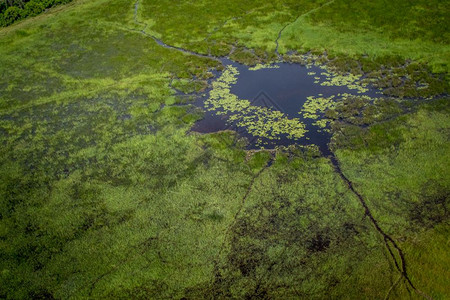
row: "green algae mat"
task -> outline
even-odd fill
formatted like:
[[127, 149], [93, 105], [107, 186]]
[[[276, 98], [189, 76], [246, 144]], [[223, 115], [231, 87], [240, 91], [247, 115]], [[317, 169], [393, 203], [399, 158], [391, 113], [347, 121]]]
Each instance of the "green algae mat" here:
[[[0, 29], [0, 298], [22, 299], [448, 299], [450, 271], [450, 105], [449, 90], [450, 42], [449, 1], [355, 1], [345, 0], [227, 1], [75, 0]], [[273, 106], [262, 106], [233, 93], [233, 85], [240, 84], [236, 64], [260, 72], [286, 63], [305, 69], [324, 94], [309, 95], [294, 110], [327, 134], [326, 149], [302, 142], [308, 131], [304, 121], [291, 118]], [[226, 123], [237, 122], [248, 131], [277, 141], [280, 133], [300, 141], [283, 145], [249, 147], [249, 139], [231, 127], [199, 134], [194, 127], [209, 115]], [[329, 95], [325, 91], [339, 85], [356, 91], [351, 94]], [[363, 94], [369, 89], [377, 90], [377, 97]]]

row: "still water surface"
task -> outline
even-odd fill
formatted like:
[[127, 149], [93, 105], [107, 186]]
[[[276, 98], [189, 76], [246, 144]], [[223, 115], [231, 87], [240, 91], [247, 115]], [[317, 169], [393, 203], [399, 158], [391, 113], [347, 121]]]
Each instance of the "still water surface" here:
[[[231, 92], [241, 99], [248, 99], [253, 105], [266, 107], [281, 111], [290, 118], [298, 118], [305, 124], [308, 131], [301, 139], [290, 139], [286, 136], [280, 136], [280, 140], [273, 140], [263, 139], [264, 148], [273, 148], [278, 145], [286, 145], [296, 144], [307, 145], [316, 144], [324, 155], [330, 154], [328, 147], [330, 139], [330, 134], [317, 126], [313, 125], [316, 120], [304, 118], [300, 112], [308, 96], [325, 97], [346, 93], [357, 95], [365, 95], [375, 98], [378, 90], [372, 89], [364, 93], [360, 93], [356, 90], [350, 89], [346, 86], [322, 86], [321, 83], [325, 81], [326, 76], [320, 74], [326, 71], [316, 66], [304, 66], [297, 64], [281, 63], [275, 64], [279, 67], [256, 70], [250, 70], [247, 66], [225, 59], [223, 61], [224, 66], [231, 65], [238, 69], [239, 73], [236, 83], [231, 86]], [[255, 138], [245, 130], [227, 122], [227, 116], [219, 115], [205, 109], [206, 111], [204, 118], [195, 124], [192, 130], [203, 133], [209, 133], [229, 129], [237, 131], [240, 135], [246, 137], [249, 142], [247, 149], [260, 149], [261, 145], [257, 143]], [[204, 108], [204, 101], [209, 97], [207, 95], [197, 100], [196, 105]], [[316, 73], [311, 76], [311, 72]]]

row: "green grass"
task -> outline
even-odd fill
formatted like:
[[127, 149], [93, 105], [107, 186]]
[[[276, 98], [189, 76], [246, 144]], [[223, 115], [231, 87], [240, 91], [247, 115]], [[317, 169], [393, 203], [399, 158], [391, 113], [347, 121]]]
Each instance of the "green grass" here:
[[[318, 52], [328, 51], [331, 55], [348, 55], [359, 58], [368, 54], [370, 58], [399, 56], [405, 59], [413, 59], [429, 64], [434, 71], [448, 73], [449, 49], [448, 19], [446, 15], [449, 9], [448, 4], [437, 1], [417, 1], [413, 3], [385, 3], [381, 1], [366, 1], [355, 3], [353, 1], [337, 0], [335, 1], [284, 1], [269, 3], [224, 1], [198, 1], [195, 5], [180, 3], [174, 6], [163, 1], [158, 3], [143, 1], [143, 9], [139, 16], [148, 26], [150, 31], [169, 43], [205, 53], [210, 52], [225, 56], [231, 49], [223, 44], [253, 48], [260, 58], [274, 59], [273, 54], [279, 32], [286, 26], [279, 41], [280, 52], [297, 51], [303, 52], [311, 50]], [[193, 19], [188, 16], [201, 14], [202, 18]], [[176, 17], [167, 18], [168, 14]]]
[[448, 140], [449, 120], [448, 98], [434, 103], [425, 105], [415, 113], [381, 124], [374, 125], [352, 137], [359, 142], [349, 142], [336, 151], [344, 172], [354, 184], [356, 189], [363, 195], [379, 224], [384, 230], [396, 238], [405, 247], [406, 257], [413, 280], [422, 286], [422, 290], [437, 299], [446, 299], [450, 293], [443, 283], [447, 272], [439, 268], [449, 260], [447, 242], [450, 181], [448, 176], [449, 146]]
[[[386, 229], [392, 227], [393, 231], [398, 232], [402, 228], [406, 228], [411, 217], [413, 205], [421, 205], [429, 197], [442, 197], [446, 197], [450, 184], [447, 172], [449, 155], [449, 147], [446, 133], [450, 125], [448, 121], [448, 109], [447, 100], [442, 100], [440, 104], [431, 104], [408, 116], [399, 118], [382, 124], [377, 124], [359, 133], [354, 138], [360, 140], [360, 144], [348, 142], [349, 147], [337, 149], [337, 155], [342, 161], [346, 173], [373, 205], [379, 220], [386, 223]], [[423, 207], [418, 209], [422, 213], [427, 213]], [[410, 210], [409, 214], [405, 214], [406, 209]]]
[[300, 18], [286, 28], [280, 41], [283, 52], [293, 48], [309, 50], [322, 51], [326, 50], [333, 54], [346, 54], [352, 56], [368, 55], [373, 57], [397, 55], [405, 59], [412, 59], [429, 63], [436, 72], [448, 72], [449, 50], [449, 34], [445, 30], [448, 20], [445, 16], [449, 9], [448, 4], [437, 1], [418, 1], [407, 3], [387, 3], [380, 1], [368, 1], [358, 2], [342, 0], [336, 0], [304, 17]]
[[[77, 0], [0, 30], [0, 262], [0, 297], [14, 299], [45, 298], [183, 298], [221, 297], [322, 298], [383, 298], [399, 276], [380, 236], [370, 222], [355, 195], [348, 189], [329, 161], [313, 149], [296, 147], [269, 152], [243, 150], [244, 142], [231, 131], [202, 135], [189, 130], [202, 113], [177, 92], [193, 93], [204, 89], [213, 69], [222, 69], [217, 61], [162, 47], [141, 32], [145, 25], [134, 21], [135, 0]], [[354, 55], [373, 77], [385, 61], [399, 66], [409, 57], [428, 64], [412, 63], [410, 72], [422, 80], [430, 67], [445, 71], [448, 64], [446, 34], [428, 19], [446, 9], [428, 4], [404, 18], [410, 29], [393, 28], [398, 16], [387, 15], [383, 34], [372, 29], [381, 23], [373, 17], [398, 8], [376, 6], [365, 16], [358, 5], [350, 16], [342, 13], [342, 0], [320, 7], [325, 1], [288, 1], [262, 2], [236, 1], [160, 2], [140, 0], [136, 19], [148, 25], [144, 30], [168, 44], [215, 55], [230, 55], [233, 59], [251, 64], [274, 60], [277, 35], [286, 24], [280, 40], [280, 51], [326, 50], [336, 57], [335, 64], [357, 70]], [[410, 277], [418, 288], [437, 299], [448, 297], [447, 272], [440, 267], [448, 261], [448, 214], [449, 173], [448, 168], [448, 98], [431, 102], [414, 111], [407, 100], [370, 102], [351, 99], [326, 114], [333, 122], [333, 144], [342, 169], [365, 198], [378, 222], [404, 249]], [[407, 284], [402, 280], [391, 292], [392, 298], [408, 298]], [[423, 38], [423, 43], [414, 35], [417, 30]], [[355, 24], [365, 24], [354, 33]]]

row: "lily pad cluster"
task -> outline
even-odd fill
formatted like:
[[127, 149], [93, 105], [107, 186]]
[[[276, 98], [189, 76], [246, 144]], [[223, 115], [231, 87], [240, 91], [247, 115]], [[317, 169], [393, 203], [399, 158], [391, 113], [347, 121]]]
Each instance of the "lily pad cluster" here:
[[250, 134], [258, 138], [263, 138], [271, 140], [279, 140], [282, 136], [286, 136], [291, 139], [299, 139], [303, 137], [307, 131], [304, 124], [297, 118], [289, 118], [282, 112], [267, 107], [253, 106], [250, 101], [245, 99], [239, 99], [239, 97], [231, 93], [230, 88], [236, 82], [239, 72], [234, 66], [227, 66], [218, 80], [213, 83], [209, 98], [204, 102], [209, 111], [213, 111], [218, 115], [224, 115], [228, 116], [228, 121], [233, 125], [244, 128]]
[[281, 67], [279, 65], [269, 64], [258, 64], [254, 66], [249, 68], [250, 71], [255, 71], [263, 69], [277, 69]]
[[346, 86], [350, 89], [355, 89], [359, 93], [364, 93], [368, 91], [367, 84], [362, 82], [361, 81], [361, 75], [357, 75], [349, 74], [345, 75], [337, 74], [331, 74], [327, 72], [322, 72], [321, 75], [326, 76], [325, 80], [320, 84], [323, 86]]
[[335, 99], [335, 95], [328, 97], [324, 97], [320, 93], [318, 97], [312, 96], [307, 97], [307, 101], [304, 103], [303, 107], [299, 113], [304, 116], [302, 117], [317, 120], [312, 124], [321, 128], [325, 128], [330, 120], [326, 118], [323, 118], [323, 114], [324, 114], [326, 110], [334, 108], [336, 103]]
[[[325, 128], [331, 120], [325, 116], [325, 111], [335, 109], [337, 104], [349, 98], [355, 97], [356, 96], [348, 93], [343, 93], [341, 94], [334, 95], [327, 97], [323, 97], [322, 93], [317, 96], [308, 96], [307, 99], [299, 113], [306, 119], [312, 119], [316, 121], [312, 124], [321, 128]], [[366, 95], [358, 95], [357, 98], [361, 100], [367, 101], [371, 101], [375, 100]]]

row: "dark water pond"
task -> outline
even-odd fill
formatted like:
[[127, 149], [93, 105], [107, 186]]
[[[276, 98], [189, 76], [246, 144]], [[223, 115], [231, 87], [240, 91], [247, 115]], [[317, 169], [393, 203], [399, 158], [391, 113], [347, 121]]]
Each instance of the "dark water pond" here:
[[[270, 140], [264, 139], [264, 148], [274, 148], [275, 146], [296, 144], [307, 145], [316, 144], [324, 155], [330, 154], [328, 147], [330, 139], [330, 134], [317, 126], [313, 125], [316, 120], [303, 118], [300, 111], [308, 96], [316, 96], [327, 97], [344, 93], [358, 95], [366, 95], [372, 97], [377, 97], [377, 90], [371, 88], [366, 92], [358, 94], [357, 90], [351, 89], [346, 86], [322, 86], [321, 82], [327, 80], [321, 74], [324, 70], [316, 66], [303, 66], [298, 64], [280, 63], [276, 64], [277, 68], [268, 68], [257, 70], [251, 70], [246, 66], [227, 60], [223, 60], [224, 66], [231, 65], [238, 69], [239, 73], [236, 83], [231, 86], [231, 93], [236, 95], [241, 99], [248, 99], [252, 105], [269, 107], [282, 112], [290, 118], [299, 118], [306, 126], [307, 132], [304, 137], [296, 140], [281, 135], [279, 140]], [[261, 149], [261, 144], [257, 143], [255, 138], [244, 129], [227, 122], [227, 115], [216, 115], [214, 111], [206, 110], [204, 118], [195, 124], [192, 130], [203, 133], [209, 133], [229, 129], [237, 131], [240, 135], [245, 137], [249, 140], [248, 149]], [[208, 95], [198, 100], [196, 104], [204, 108], [204, 102], [209, 96]], [[313, 71], [316, 75], [311, 75]]]

